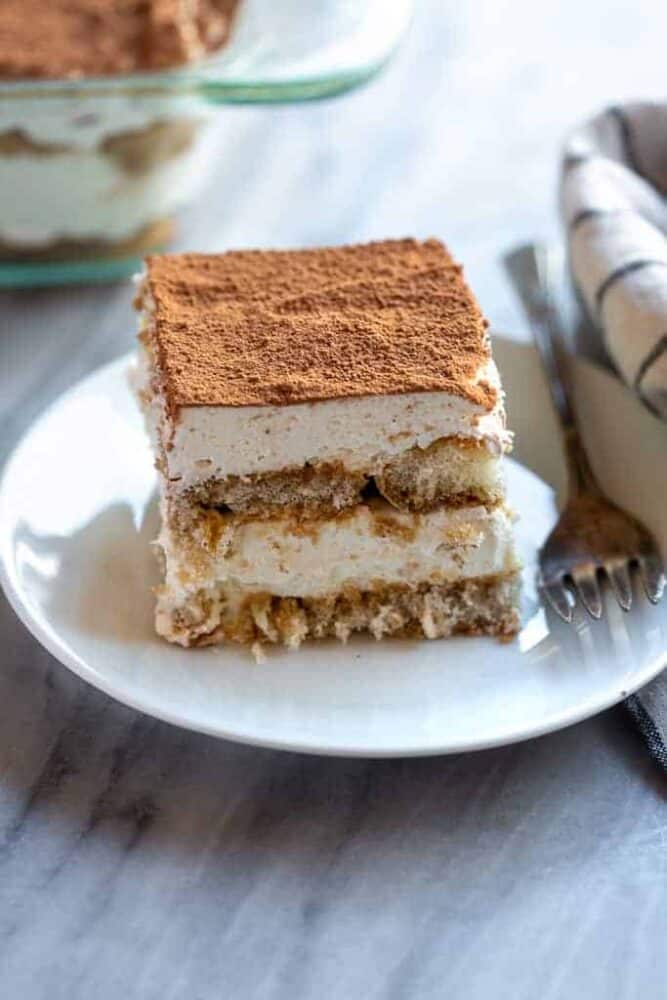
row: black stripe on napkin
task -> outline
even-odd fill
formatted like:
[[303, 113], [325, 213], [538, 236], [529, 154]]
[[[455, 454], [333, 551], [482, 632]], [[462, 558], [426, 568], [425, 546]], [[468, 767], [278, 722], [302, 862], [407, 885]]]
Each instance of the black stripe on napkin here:
[[568, 226], [570, 234], [579, 227], [579, 225], [593, 218], [605, 217], [623, 215], [637, 215], [634, 211], [626, 208], [600, 209], [588, 208], [590, 209], [583, 209], [574, 216], [570, 221]]
[[602, 282], [597, 291], [595, 297], [598, 310], [601, 309], [603, 299], [608, 290], [618, 280], [629, 274], [646, 267], [653, 266], [667, 267], [667, 260], [651, 259], [646, 258], [629, 262], [612, 271]]
[[572, 153], [565, 156], [562, 164], [564, 171], [568, 171], [580, 165], [593, 159], [596, 154], [590, 153]]
[[641, 384], [646, 375], [653, 365], [665, 354], [667, 354], [667, 334], [664, 334], [644, 359], [638, 370], [634, 380], [634, 388], [640, 396], [647, 407], [658, 416], [661, 415], [644, 395], [642, 392]]
[[651, 755], [661, 768], [667, 772], [667, 747], [653, 720], [644, 707], [638, 695], [632, 695], [624, 701], [625, 707], [632, 717], [644, 739]]

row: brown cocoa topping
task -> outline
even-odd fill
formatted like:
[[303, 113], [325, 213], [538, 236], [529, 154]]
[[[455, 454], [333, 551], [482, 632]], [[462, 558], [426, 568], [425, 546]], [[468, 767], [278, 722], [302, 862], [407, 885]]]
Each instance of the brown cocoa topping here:
[[484, 318], [458, 266], [440, 241], [406, 239], [343, 247], [292, 251], [238, 251], [216, 255], [186, 254], [149, 257], [147, 281], [141, 299], [153, 308], [152, 339], [159, 379], [169, 410], [198, 405], [242, 406], [283, 405], [337, 398], [440, 391], [456, 394], [489, 411], [496, 404], [497, 390], [485, 380], [478, 381], [480, 369], [491, 356]]
[[73, 78], [156, 70], [189, 62], [222, 45], [227, 38], [237, 0], [46, 0], [3, 0], [0, 4], [0, 78]]

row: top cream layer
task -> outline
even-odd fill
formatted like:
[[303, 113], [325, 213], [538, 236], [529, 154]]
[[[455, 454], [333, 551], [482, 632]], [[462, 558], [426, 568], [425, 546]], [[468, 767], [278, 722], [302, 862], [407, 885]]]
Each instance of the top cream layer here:
[[185, 95], [128, 95], [120, 93], [99, 97], [14, 99], [0, 103], [0, 134], [9, 131], [17, 131], [35, 143], [66, 147], [60, 155], [67, 155], [76, 150], [92, 150], [110, 136], [140, 131], [158, 122], [186, 119], [198, 120], [210, 117], [200, 99]]
[[[181, 491], [212, 478], [248, 476], [319, 463], [341, 463], [350, 471], [363, 471], [370, 476], [380, 471], [386, 460], [414, 447], [426, 448], [438, 438], [455, 436], [484, 442], [493, 454], [500, 454], [509, 444], [500, 392], [497, 405], [490, 412], [456, 395], [440, 392], [425, 392], [330, 400], [282, 406], [215, 407], [211, 406], [183, 407], [172, 424], [160, 400], [153, 397], [146, 416], [154, 443], [161, 443], [171, 487]], [[480, 372], [480, 378], [499, 386], [498, 373], [492, 360]], [[145, 389], [149, 381], [148, 362], [144, 354], [136, 381]]]

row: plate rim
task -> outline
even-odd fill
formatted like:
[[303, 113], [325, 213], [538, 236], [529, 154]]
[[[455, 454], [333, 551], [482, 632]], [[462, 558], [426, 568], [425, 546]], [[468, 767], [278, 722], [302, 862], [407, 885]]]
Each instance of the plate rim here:
[[[142, 698], [118, 689], [80, 656], [46, 623], [32, 613], [15, 578], [10, 534], [7, 528], [7, 488], [13, 469], [32, 434], [64, 401], [93, 379], [110, 375], [115, 368], [124, 372], [135, 352], [131, 351], [91, 371], [67, 388], [35, 416], [12, 447], [0, 471], [0, 585], [14, 613], [33, 636], [55, 659], [84, 681], [126, 707], [180, 728], [248, 746], [323, 756], [380, 759], [441, 756], [478, 751], [518, 743], [564, 729], [590, 718], [616, 705], [656, 677], [667, 665], [667, 648], [648, 661], [632, 678], [630, 683], [619, 692], [612, 689], [600, 698], [589, 697], [575, 708], [564, 709], [534, 725], [489, 738], [419, 747], [384, 747], [380, 749], [350, 745], [340, 747], [297, 739], [267, 738], [237, 729], [233, 731], [221, 726], [217, 727], [186, 718], [152, 704], [149, 698]], [[530, 345], [496, 334], [493, 339], [506, 340], [530, 349]], [[576, 364], [591, 364], [578, 357]]]

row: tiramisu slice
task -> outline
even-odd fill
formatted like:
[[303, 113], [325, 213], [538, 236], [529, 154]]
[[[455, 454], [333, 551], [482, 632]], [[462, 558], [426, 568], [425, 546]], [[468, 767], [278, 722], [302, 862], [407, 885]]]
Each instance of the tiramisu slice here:
[[354, 631], [433, 638], [458, 633], [509, 635], [517, 630], [518, 567], [513, 545], [512, 518], [505, 506], [501, 458], [509, 443], [497, 371], [491, 356], [485, 321], [457, 265], [440, 242], [405, 240], [338, 248], [280, 252], [235, 252], [212, 256], [188, 254], [149, 258], [137, 301], [142, 310], [140, 392], [156, 452], [160, 479], [164, 581], [157, 596], [157, 632], [180, 644], [281, 642], [294, 647], [307, 637], [347, 637]]

